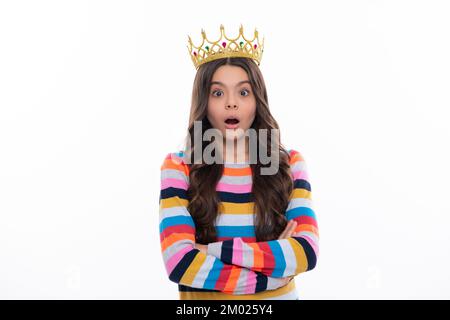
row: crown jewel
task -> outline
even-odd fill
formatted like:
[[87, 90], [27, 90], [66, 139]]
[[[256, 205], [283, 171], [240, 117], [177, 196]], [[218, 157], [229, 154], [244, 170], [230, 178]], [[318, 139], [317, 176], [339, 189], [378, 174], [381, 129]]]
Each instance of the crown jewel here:
[[189, 35], [188, 38], [189, 44], [187, 47], [195, 68], [198, 70], [199, 66], [210, 61], [227, 57], [244, 57], [253, 59], [259, 67], [264, 49], [264, 37], [260, 43], [257, 29], [255, 28], [253, 39], [248, 39], [245, 37], [242, 24], [240, 25], [239, 34], [236, 38], [230, 38], [225, 35], [224, 27], [221, 23], [220, 28], [221, 33], [220, 38], [216, 41], [211, 41], [207, 38], [204, 29], [201, 30], [202, 36], [202, 42], [199, 46], [195, 46]]

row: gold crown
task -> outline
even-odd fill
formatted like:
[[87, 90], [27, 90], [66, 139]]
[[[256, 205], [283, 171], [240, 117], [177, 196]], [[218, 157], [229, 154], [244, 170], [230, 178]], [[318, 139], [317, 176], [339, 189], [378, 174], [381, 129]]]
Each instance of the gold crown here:
[[261, 44], [260, 42], [257, 29], [255, 28], [253, 40], [248, 39], [244, 36], [242, 24], [241, 23], [239, 30], [239, 35], [235, 38], [230, 38], [225, 35], [224, 26], [220, 24], [221, 37], [216, 41], [211, 41], [207, 39], [204, 29], [201, 30], [202, 36], [202, 42], [200, 46], [195, 46], [189, 35], [188, 37], [189, 43], [188, 50], [195, 67], [198, 71], [199, 66], [207, 62], [227, 57], [244, 57], [254, 59], [259, 67], [264, 49], [264, 36]]

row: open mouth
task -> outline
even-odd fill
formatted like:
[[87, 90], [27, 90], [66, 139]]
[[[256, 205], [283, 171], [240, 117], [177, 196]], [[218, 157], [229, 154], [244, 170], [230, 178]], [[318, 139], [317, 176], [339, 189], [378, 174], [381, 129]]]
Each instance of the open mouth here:
[[235, 118], [229, 118], [225, 120], [225, 123], [228, 124], [232, 125], [240, 123], [239, 122], [239, 120]]

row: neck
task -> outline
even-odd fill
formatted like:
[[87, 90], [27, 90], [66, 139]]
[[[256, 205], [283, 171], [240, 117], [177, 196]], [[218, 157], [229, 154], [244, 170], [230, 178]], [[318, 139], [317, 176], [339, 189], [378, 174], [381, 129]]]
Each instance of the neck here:
[[[249, 145], [247, 139], [244, 141], [236, 143], [236, 141], [228, 141], [224, 142], [223, 151], [223, 156], [224, 162], [233, 163], [244, 162], [248, 162], [249, 160]], [[245, 144], [245, 148], [243, 148], [243, 144]]]

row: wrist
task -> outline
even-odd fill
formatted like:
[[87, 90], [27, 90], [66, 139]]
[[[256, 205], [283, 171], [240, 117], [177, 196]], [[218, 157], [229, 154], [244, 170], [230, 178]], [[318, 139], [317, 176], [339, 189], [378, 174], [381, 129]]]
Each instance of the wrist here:
[[201, 244], [196, 243], [195, 246], [195, 248], [206, 254], [207, 252], [207, 245]]

